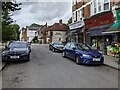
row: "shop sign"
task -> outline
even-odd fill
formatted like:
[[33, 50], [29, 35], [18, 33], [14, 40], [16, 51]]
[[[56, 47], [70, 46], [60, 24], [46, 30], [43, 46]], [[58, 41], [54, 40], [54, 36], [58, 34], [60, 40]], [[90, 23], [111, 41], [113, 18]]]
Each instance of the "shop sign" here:
[[120, 9], [116, 11], [116, 18], [119, 22], [120, 21]]
[[85, 25], [84, 22], [85, 21], [80, 21], [73, 23], [69, 25], [70, 30], [82, 27]]

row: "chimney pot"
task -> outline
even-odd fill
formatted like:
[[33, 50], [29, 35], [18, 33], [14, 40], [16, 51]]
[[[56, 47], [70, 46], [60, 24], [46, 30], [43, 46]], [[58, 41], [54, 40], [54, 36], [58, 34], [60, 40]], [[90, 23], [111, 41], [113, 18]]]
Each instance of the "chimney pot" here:
[[60, 23], [62, 24], [62, 19], [60, 19], [59, 22]]

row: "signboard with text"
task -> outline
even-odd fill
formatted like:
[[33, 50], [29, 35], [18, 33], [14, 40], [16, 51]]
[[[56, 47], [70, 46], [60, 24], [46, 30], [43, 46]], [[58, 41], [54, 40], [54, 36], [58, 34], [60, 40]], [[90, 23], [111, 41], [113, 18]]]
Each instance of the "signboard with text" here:
[[79, 28], [84, 26], [84, 21], [79, 21], [74, 23], [73, 23], [69, 25], [70, 30]]

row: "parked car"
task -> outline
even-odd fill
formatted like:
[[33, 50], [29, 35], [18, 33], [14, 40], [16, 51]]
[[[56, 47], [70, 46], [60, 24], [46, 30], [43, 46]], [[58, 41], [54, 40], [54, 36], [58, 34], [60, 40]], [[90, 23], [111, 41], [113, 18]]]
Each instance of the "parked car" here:
[[10, 43], [8, 44], [10, 45], [5, 46], [5, 48], [2, 53], [2, 60], [3, 62], [14, 61], [30, 61], [30, 55], [31, 49], [29, 45], [25, 42], [18, 41], [14, 41]]
[[76, 64], [99, 64], [100, 65], [104, 63], [104, 58], [101, 53], [100, 53], [96, 50], [94, 50], [88, 45], [84, 43], [79, 43], [69, 42], [71, 43], [67, 43], [64, 48], [63, 51], [63, 55], [62, 53], [63, 57], [68, 57], [76, 61]]
[[53, 52], [58, 51], [63, 51], [64, 46], [62, 42], [58, 41], [54, 42], [51, 42], [49, 45], [49, 50], [52, 50]]

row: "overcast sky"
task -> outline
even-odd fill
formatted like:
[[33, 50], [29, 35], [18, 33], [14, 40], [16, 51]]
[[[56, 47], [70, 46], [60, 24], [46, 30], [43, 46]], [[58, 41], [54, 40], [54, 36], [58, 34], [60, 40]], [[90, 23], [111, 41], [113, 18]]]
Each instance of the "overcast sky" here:
[[[57, 0], [54, 1], [55, 0], [50, 1], [52, 0], [49, 0], [49, 2], [46, 0], [46, 3], [45, 0], [44, 0], [44, 2], [43, 2], [35, 0], [34, 1], [34, 2], [29, 0], [22, 2], [22, 0], [17, 0], [17, 1], [22, 3], [21, 8], [21, 10], [19, 11], [14, 12], [12, 17], [16, 22], [17, 23], [22, 27], [25, 27], [27, 25], [31, 25], [29, 24], [35, 23], [43, 25], [47, 22], [50, 25], [56, 22], [59, 22], [60, 19], [63, 19], [63, 22], [66, 23], [68, 19], [72, 16], [72, 4], [71, 0], [65, 2], [61, 2], [62, 0], [58, 1], [60, 0], [55, 1]], [[64, 1], [65, 1], [65, 0], [63, 0]]]

